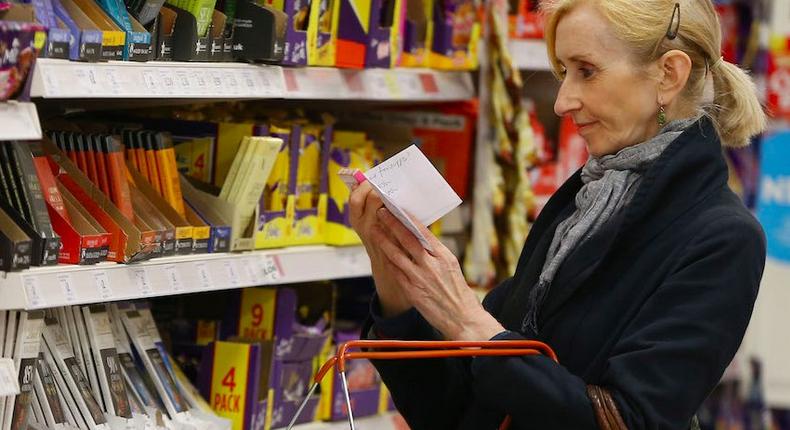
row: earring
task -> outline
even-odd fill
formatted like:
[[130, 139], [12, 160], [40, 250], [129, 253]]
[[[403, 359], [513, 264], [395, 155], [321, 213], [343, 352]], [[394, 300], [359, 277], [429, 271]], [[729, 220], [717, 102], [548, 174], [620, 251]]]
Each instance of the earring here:
[[658, 125], [662, 127], [666, 124], [666, 117], [665, 110], [663, 105], [659, 105], [658, 120]]

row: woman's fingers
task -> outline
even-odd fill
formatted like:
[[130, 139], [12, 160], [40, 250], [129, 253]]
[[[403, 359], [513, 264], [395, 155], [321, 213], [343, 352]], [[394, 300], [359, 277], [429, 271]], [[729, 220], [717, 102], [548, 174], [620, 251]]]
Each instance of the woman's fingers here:
[[373, 227], [372, 238], [387, 260], [400, 269], [410, 277], [416, 268], [416, 265], [411, 256], [399, 246], [400, 245], [386, 233], [379, 225]]
[[382, 208], [377, 211], [377, 215], [379, 219], [389, 230], [392, 235], [398, 242], [409, 254], [415, 261], [422, 262], [429, 254], [412, 232], [407, 229], [387, 208]]
[[363, 183], [356, 187], [350, 194], [349, 203], [351, 218], [353, 220], [359, 220], [365, 215], [366, 203], [368, 197], [372, 191], [372, 189], [369, 183]]

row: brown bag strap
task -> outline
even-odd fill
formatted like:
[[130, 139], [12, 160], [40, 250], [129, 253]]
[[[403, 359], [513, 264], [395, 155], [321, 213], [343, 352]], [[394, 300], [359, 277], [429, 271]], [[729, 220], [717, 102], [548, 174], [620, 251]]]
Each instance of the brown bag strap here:
[[620, 414], [616, 404], [609, 391], [599, 386], [591, 385], [587, 385], [587, 394], [591, 401], [598, 425], [601, 430], [628, 430]]

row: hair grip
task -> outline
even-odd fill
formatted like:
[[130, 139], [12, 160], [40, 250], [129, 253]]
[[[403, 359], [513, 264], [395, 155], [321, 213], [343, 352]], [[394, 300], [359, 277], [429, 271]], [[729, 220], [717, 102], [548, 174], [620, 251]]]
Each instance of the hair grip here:
[[[678, 36], [680, 25], [680, 3], [675, 3], [671, 19], [667, 29], [666, 36], [669, 40], [674, 40]], [[677, 19], [677, 23], [675, 24], [676, 19]], [[674, 29], [672, 28], [674, 23]]]

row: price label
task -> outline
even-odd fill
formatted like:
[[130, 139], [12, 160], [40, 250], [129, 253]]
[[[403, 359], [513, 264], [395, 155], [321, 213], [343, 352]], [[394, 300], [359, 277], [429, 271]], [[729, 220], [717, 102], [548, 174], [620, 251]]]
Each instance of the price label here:
[[15, 395], [20, 393], [20, 389], [13, 360], [10, 358], [0, 358], [0, 398], [8, 396]]
[[113, 298], [113, 294], [106, 271], [101, 270], [93, 273], [94, 281], [98, 292], [101, 299], [105, 300], [109, 300]]
[[195, 265], [196, 272], [198, 276], [198, 283], [199, 289], [210, 289], [213, 284], [206, 262], [196, 262]]
[[240, 261], [241, 269], [243, 273], [249, 281], [249, 284], [254, 285], [258, 284], [260, 282], [260, 278], [259, 273], [256, 269], [257, 263], [256, 259], [247, 258]]
[[147, 270], [144, 268], [137, 268], [132, 270], [132, 274], [133, 282], [136, 284], [141, 295], [146, 296], [152, 294], [153, 290], [148, 276]]
[[56, 278], [59, 285], [65, 296], [66, 303], [72, 303], [76, 301], [76, 294], [75, 290], [73, 286], [73, 280], [71, 274], [59, 274]]
[[184, 285], [182, 281], [180, 272], [177, 270], [176, 266], [171, 264], [164, 266], [164, 272], [169, 286], [171, 290], [175, 292], [179, 292], [184, 290]]
[[225, 269], [229, 283], [232, 287], [236, 287], [240, 286], [240, 281], [237, 267], [236, 266], [233, 261], [224, 261], [223, 265]]
[[39, 291], [38, 280], [37, 276], [25, 276], [23, 280], [24, 287], [27, 300], [28, 306], [32, 308], [36, 308], [43, 307], [45, 303]]
[[279, 257], [275, 255], [276, 256], [264, 256], [261, 260], [261, 270], [263, 279], [267, 282], [275, 282], [282, 278], [284, 274], [279, 261]]
[[114, 68], [108, 68], [104, 70], [105, 80], [107, 83], [108, 89], [111, 94], [116, 95], [120, 94], [121, 86], [117, 76], [117, 70]]
[[143, 71], [143, 78], [146, 88], [149, 92], [154, 93], [158, 90], [158, 83], [156, 78], [153, 72], [149, 71]]

